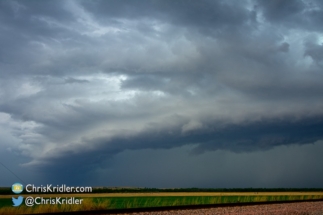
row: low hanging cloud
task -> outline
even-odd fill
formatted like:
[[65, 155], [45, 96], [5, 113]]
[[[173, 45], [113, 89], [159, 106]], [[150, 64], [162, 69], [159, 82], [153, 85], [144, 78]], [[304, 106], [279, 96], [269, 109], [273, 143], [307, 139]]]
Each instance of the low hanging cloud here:
[[313, 143], [323, 139], [323, 117], [322, 28], [319, 19], [323, 14], [321, 1], [239, 1], [199, 1], [182, 1], [58, 1], [54, 3], [49, 1], [1, 1], [0, 12], [0, 98], [0, 124], [17, 142], [11, 145], [3, 142], [1, 147], [19, 152], [31, 159], [23, 165], [41, 168], [49, 167], [53, 169], [72, 168], [78, 163], [87, 168], [100, 164], [105, 159], [126, 150], [151, 149], [169, 149], [187, 145], [197, 145], [190, 153], [197, 154], [214, 150], [227, 150], [239, 153], [266, 150], [282, 145]]

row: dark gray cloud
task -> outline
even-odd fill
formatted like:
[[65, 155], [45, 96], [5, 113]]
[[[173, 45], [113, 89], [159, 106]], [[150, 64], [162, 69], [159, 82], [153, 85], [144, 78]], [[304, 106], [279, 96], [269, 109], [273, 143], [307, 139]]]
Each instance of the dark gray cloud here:
[[320, 20], [323, 16], [322, 6], [322, 2], [318, 0], [298, 0], [290, 2], [286, 1], [276, 0], [272, 1], [258, 0], [255, 4], [256, 8], [260, 7], [259, 8], [262, 13], [264, 17], [267, 21], [271, 22], [277, 26], [287, 26], [293, 29], [305, 29], [313, 31], [322, 31], [322, 27], [320, 25]]
[[80, 83], [78, 84], [83, 83], [89, 83], [89, 81], [87, 80], [78, 79], [69, 77], [70, 78], [66, 78], [65, 81], [65, 83], [71, 83], [69, 84], [76, 83]]
[[302, 0], [298, 0], [291, 2], [278, 0], [270, 1], [261, 0], [257, 2], [263, 7], [263, 11], [266, 18], [273, 21], [280, 21], [286, 19], [292, 19], [296, 17], [300, 17], [300, 15], [304, 10], [306, 8], [306, 4]]
[[84, 1], [82, 5], [86, 8], [99, 20], [103, 22], [110, 22], [109, 18], [132, 19], [147, 19], [164, 20], [173, 24], [186, 27], [207, 28], [238, 27], [249, 19], [250, 13], [244, 6], [244, 3], [240, 2], [224, 2], [204, 0], [199, 2], [191, 1], [184, 1], [182, 0], [174, 2], [169, 0], [165, 1], [148, 1], [144, 2], [140, 1], [131, 1], [127, 0], [119, 1], [113, 0], [115, 1], [94, 1], [92, 2]]
[[[321, 29], [322, 5], [320, 1], [198, 1], [46, 1], [0, 1], [0, 128], [4, 131], [1, 146], [5, 151], [13, 151], [24, 156], [20, 161], [24, 167], [37, 172], [40, 181], [53, 181], [83, 184], [92, 180], [90, 174], [106, 175], [101, 170], [115, 168], [115, 160], [134, 150], [162, 152], [166, 150], [175, 152], [177, 147], [190, 148], [188, 155], [205, 156], [212, 151], [230, 151], [232, 159], [234, 154], [256, 155], [266, 152], [274, 160], [276, 155], [268, 152], [281, 147], [297, 145], [304, 147], [311, 143], [322, 144], [323, 84], [322, 62], [323, 58]], [[134, 160], [124, 158], [124, 163]], [[277, 186], [287, 184], [280, 181]], [[271, 187], [276, 182], [268, 182]], [[199, 165], [204, 165], [201, 158]], [[285, 176], [286, 182], [291, 177]]]

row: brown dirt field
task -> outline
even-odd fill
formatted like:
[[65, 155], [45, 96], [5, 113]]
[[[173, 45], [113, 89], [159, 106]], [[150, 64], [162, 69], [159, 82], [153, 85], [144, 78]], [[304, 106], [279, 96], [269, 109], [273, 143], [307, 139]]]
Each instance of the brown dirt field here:
[[196, 209], [176, 210], [143, 212], [127, 213], [122, 214], [125, 215], [127, 214], [132, 215], [323, 215], [323, 201], [319, 202], [303, 202], [295, 203], [273, 204], [262, 205], [244, 206], [221, 207], [201, 209]]

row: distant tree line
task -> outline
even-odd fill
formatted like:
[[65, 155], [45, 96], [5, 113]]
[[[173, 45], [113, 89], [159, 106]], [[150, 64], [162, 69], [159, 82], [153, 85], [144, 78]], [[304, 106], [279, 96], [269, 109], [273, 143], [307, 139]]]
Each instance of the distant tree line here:
[[[140, 193], [173, 192], [316, 192], [323, 191], [323, 188], [168, 188], [164, 189], [158, 188], [122, 188], [114, 187], [116, 188], [103, 187], [97, 188], [99, 187], [93, 187], [93, 192], [91, 193]], [[0, 187], [0, 195], [12, 195], [11, 187]], [[28, 194], [25, 190], [21, 193], [24, 194]]]
[[93, 193], [130, 193], [143, 192], [141, 193], [150, 192], [314, 192], [323, 191], [323, 188], [170, 188], [165, 189], [155, 188], [93, 188]]

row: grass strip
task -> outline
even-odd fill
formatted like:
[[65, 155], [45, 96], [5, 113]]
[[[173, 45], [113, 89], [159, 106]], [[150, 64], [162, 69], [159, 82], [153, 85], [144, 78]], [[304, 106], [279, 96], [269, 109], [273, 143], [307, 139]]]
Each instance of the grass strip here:
[[290, 195], [292, 196], [285, 195], [279, 196], [275, 195], [253, 196], [247, 195], [249, 196], [156, 196], [144, 197], [140, 196], [134, 197], [85, 197], [82, 205], [37, 205], [32, 207], [28, 207], [24, 205], [17, 207], [12, 206], [11, 198], [6, 198], [0, 199], [0, 214], [4, 214], [43, 213], [57, 212], [78, 211], [104, 210], [113, 209], [120, 209], [143, 208], [156, 207], [179, 206], [197, 205], [220, 204], [240, 203], [267, 202], [285, 201], [308, 200], [323, 199], [323, 195]]

